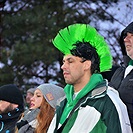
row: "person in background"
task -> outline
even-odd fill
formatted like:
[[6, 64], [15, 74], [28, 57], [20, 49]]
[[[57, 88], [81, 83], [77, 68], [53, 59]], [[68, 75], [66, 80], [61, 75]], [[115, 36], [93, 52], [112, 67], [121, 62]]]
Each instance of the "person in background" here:
[[60, 30], [56, 37], [54, 38], [53, 43], [64, 55], [63, 60], [63, 65], [60, 67], [63, 71], [64, 79], [67, 84], [64, 89], [66, 97], [60, 104], [56, 109], [56, 113], [52, 121], [48, 130], [48, 133], [132, 133], [127, 111], [126, 107], [119, 97], [118, 92], [114, 89], [108, 86], [107, 80], [104, 80], [100, 72], [109, 70], [112, 66], [112, 57], [109, 48], [104, 39], [96, 30], [96, 29], [88, 24], [74, 24]]
[[125, 104], [126, 104], [128, 112], [131, 125], [133, 131], [133, 22], [131, 22], [121, 33], [120, 40], [120, 44], [123, 56], [124, 62], [124, 64], [120, 65], [122, 66], [118, 68], [112, 77], [110, 82], [109, 85], [113, 87], [117, 90], [119, 91], [120, 97]]
[[63, 88], [60, 87], [56, 85], [50, 84], [41, 84], [41, 85], [37, 87], [34, 93], [34, 95], [31, 99], [31, 104], [30, 109], [31, 111], [24, 116], [17, 124], [18, 133], [46, 133], [51, 121], [53, 117], [55, 112], [56, 104], [59, 104], [63, 97], [65, 96]]
[[24, 112], [24, 100], [22, 95], [21, 92], [16, 85], [12, 84], [6, 84], [8, 85], [4, 85], [0, 87], [0, 133], [14, 133], [15, 131], [15, 126], [17, 122], [20, 118], [21, 117], [23, 112]]
[[35, 88], [31, 88], [27, 90], [26, 96], [25, 101], [26, 99], [26, 108], [24, 109], [29, 109], [31, 103], [30, 99], [32, 98], [34, 94]]
[[119, 69], [119, 65], [113, 65], [111, 70], [110, 71], [106, 71], [101, 73], [103, 77], [103, 78], [108, 80], [109, 83], [114, 73], [117, 69], [118, 67]]

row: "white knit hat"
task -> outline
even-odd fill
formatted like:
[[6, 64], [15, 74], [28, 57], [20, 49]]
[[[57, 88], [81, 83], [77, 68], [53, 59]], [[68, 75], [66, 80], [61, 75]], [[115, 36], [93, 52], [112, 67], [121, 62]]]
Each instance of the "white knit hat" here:
[[55, 108], [59, 99], [64, 97], [65, 95], [63, 88], [53, 84], [47, 84], [49, 83], [45, 84], [42, 84], [35, 89], [38, 89], [42, 92], [44, 97], [49, 104], [54, 108]]

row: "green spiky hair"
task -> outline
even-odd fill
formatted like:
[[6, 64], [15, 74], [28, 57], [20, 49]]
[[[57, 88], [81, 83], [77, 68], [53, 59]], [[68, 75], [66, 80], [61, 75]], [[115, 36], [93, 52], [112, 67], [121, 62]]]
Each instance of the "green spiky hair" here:
[[72, 45], [75, 44], [78, 42], [89, 42], [96, 50], [100, 59], [100, 72], [106, 71], [112, 68], [112, 58], [109, 47], [108, 46], [103, 37], [99, 34], [98, 33], [95, 28], [90, 26], [91, 25], [85, 24], [74, 24], [60, 30], [56, 37], [54, 38], [53, 43], [64, 55], [71, 54], [71, 50], [76, 46]]

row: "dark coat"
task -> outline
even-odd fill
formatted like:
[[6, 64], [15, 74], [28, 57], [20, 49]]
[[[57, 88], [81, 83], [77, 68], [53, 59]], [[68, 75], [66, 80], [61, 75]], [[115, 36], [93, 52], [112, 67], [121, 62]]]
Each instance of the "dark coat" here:
[[112, 87], [118, 90], [120, 94], [120, 96], [124, 103], [126, 104], [129, 116], [130, 121], [131, 123], [132, 129], [133, 131], [133, 70], [131, 70], [129, 74], [124, 78], [124, 74], [127, 66], [128, 66], [130, 60], [131, 60], [127, 55], [124, 42], [124, 40], [125, 36], [126, 38], [127, 32], [132, 33], [133, 33], [133, 22], [129, 24], [122, 32], [120, 38], [120, 45], [121, 47], [124, 60], [124, 62], [122, 66], [115, 71], [114, 75], [113, 75], [109, 84]]
[[15, 131], [15, 126], [17, 122], [20, 118], [22, 112], [21, 112], [19, 108], [16, 108], [16, 109], [5, 114], [0, 114], [0, 133], [14, 133]]

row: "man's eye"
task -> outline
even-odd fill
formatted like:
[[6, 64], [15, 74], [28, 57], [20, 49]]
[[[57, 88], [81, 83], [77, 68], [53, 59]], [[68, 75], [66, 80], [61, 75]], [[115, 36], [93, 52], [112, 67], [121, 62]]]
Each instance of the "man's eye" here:
[[68, 63], [73, 63], [73, 61], [71, 60], [69, 60]]
[[68, 61], [67, 59], [68, 63], [73, 63], [75, 61], [72, 59], [68, 59]]

